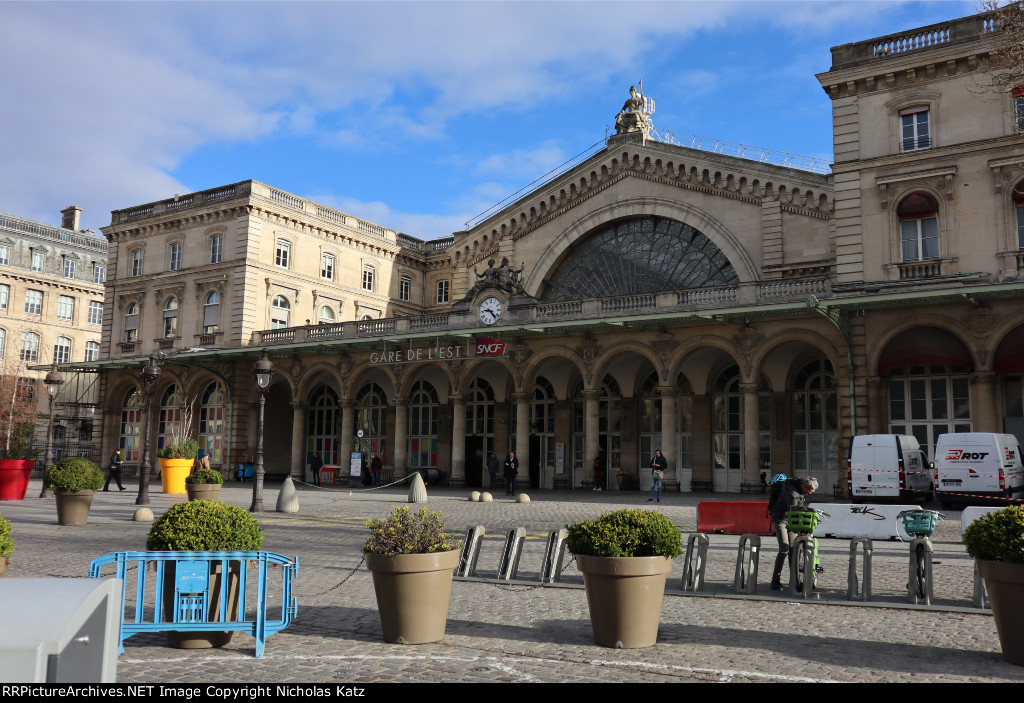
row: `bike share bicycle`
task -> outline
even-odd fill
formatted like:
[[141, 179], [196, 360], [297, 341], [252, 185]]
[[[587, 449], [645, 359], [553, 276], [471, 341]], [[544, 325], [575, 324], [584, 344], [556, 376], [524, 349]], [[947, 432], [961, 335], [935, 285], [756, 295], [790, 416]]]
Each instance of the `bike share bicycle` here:
[[[820, 520], [830, 518], [828, 513], [808, 507], [796, 506], [785, 513], [789, 531], [795, 535], [791, 545], [789, 557], [792, 589], [794, 593], [804, 593], [806, 581], [810, 575], [812, 589], [817, 589], [817, 576], [824, 572], [818, 553], [819, 546], [818, 539], [812, 536]], [[810, 558], [810, 569], [808, 569], [808, 558]]]
[[911, 551], [907, 589], [909, 602], [915, 603], [919, 600], [923, 600], [924, 604], [930, 604], [933, 596], [933, 587], [931, 563], [933, 548], [929, 538], [933, 534], [937, 520], [945, 516], [937, 511], [916, 509], [899, 512], [898, 516], [906, 533], [913, 538], [909, 546]]

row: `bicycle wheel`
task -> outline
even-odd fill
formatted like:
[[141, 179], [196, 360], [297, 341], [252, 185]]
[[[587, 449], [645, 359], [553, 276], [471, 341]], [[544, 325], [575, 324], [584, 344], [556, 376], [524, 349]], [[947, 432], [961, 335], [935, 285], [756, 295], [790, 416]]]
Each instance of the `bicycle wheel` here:
[[918, 598], [925, 598], [928, 591], [927, 571], [925, 565], [926, 562], [924, 545], [920, 544], [916, 547], [915, 562], [915, 587]]
[[804, 589], [804, 576], [807, 557], [807, 550], [803, 548], [796, 549], [796, 564], [795, 587], [796, 592], [802, 593]]

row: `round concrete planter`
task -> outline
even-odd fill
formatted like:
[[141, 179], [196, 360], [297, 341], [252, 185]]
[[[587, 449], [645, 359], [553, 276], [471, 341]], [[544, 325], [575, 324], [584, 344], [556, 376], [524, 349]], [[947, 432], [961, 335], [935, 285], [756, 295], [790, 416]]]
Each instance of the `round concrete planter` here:
[[88, 517], [95, 491], [90, 489], [75, 492], [65, 491], [55, 491], [58, 520], [58, 524], [64, 526], [74, 526], [87, 524]]
[[1011, 663], [1024, 666], [1024, 564], [977, 560], [979, 571], [985, 581], [1004, 658]]
[[366, 554], [366, 564], [372, 575], [384, 640], [389, 643], [418, 644], [440, 641], [444, 636], [452, 587], [453, 573], [459, 562], [461, 550], [457, 549], [446, 552], [389, 556], [377, 554]]
[[598, 645], [615, 648], [641, 648], [653, 646], [656, 642], [667, 575], [672, 568], [672, 559], [665, 557], [597, 557], [576, 555], [577, 564], [583, 574], [594, 638]]
[[195, 459], [173, 459], [159, 458], [158, 461], [161, 470], [162, 492], [168, 494], [182, 494], [186, 493], [186, 488], [185, 479], [190, 473]]
[[186, 484], [185, 486], [188, 496], [188, 500], [209, 500], [216, 501], [219, 497], [219, 493], [222, 484]]

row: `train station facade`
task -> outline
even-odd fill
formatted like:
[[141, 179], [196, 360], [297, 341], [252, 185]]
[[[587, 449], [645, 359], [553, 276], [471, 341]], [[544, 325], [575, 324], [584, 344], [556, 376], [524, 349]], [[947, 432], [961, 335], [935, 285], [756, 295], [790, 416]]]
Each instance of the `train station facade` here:
[[127, 467], [139, 462], [145, 409], [138, 373], [154, 353], [163, 372], [152, 395], [151, 447], [159, 448], [192, 407], [201, 444], [225, 471], [255, 454], [257, 400], [252, 365], [265, 348], [277, 371], [265, 400], [267, 475], [305, 475], [314, 451], [345, 476], [352, 450], [379, 456], [390, 476], [427, 468], [452, 485], [487, 486], [485, 455], [516, 450], [531, 487], [589, 489], [597, 461], [607, 466], [608, 488], [645, 488], [655, 448], [668, 458], [667, 487], [675, 490], [759, 491], [762, 473], [813, 474], [827, 487], [842, 487], [850, 438], [857, 433], [914, 433], [929, 447], [946, 431], [1024, 431], [1024, 148], [1021, 92], [1011, 88], [986, 100], [972, 88], [998, 74], [989, 57], [995, 25], [981, 15], [833, 48], [831, 69], [817, 76], [833, 109], [834, 161], [826, 164], [656, 130], [649, 100], [634, 92], [616, 119], [617, 134], [557, 175], [451, 236], [427, 242], [251, 180], [116, 211], [108, 228], [109, 260], [100, 362], [79, 370], [100, 375], [103, 455], [122, 446]]

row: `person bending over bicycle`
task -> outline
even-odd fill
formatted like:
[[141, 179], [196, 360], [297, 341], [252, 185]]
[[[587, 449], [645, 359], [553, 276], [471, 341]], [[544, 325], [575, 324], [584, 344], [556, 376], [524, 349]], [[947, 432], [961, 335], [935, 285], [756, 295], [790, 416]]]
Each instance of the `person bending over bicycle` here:
[[805, 505], [806, 497], [814, 493], [818, 486], [818, 479], [811, 477], [805, 478], [793, 478], [784, 480], [777, 494], [775, 490], [777, 483], [773, 488], [769, 501], [769, 513], [776, 532], [779, 548], [776, 558], [770, 586], [771, 590], [782, 590], [781, 574], [790, 550], [790, 534], [786, 517], [786, 512], [797, 506]]

